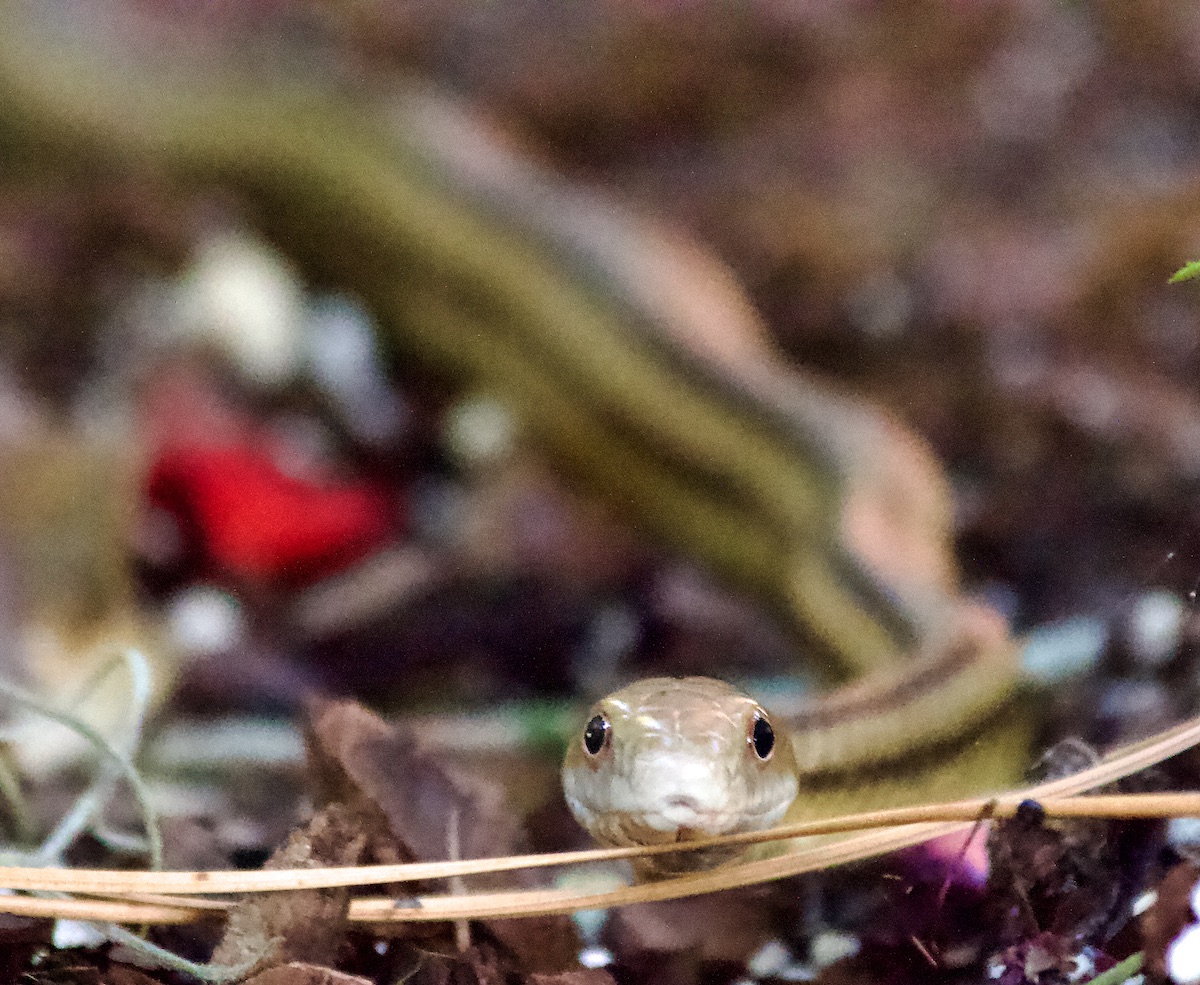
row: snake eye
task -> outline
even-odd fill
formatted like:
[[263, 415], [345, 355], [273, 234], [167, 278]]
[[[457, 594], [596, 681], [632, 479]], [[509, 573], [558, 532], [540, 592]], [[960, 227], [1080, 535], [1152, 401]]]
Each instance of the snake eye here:
[[583, 744], [587, 753], [592, 756], [598, 755], [606, 745], [611, 731], [611, 726], [605, 715], [597, 714], [587, 723], [583, 735]]
[[771, 757], [775, 744], [775, 732], [765, 714], [760, 710], [755, 712], [752, 726], [748, 739], [749, 743], [753, 748], [756, 755], [760, 760], [766, 761]]

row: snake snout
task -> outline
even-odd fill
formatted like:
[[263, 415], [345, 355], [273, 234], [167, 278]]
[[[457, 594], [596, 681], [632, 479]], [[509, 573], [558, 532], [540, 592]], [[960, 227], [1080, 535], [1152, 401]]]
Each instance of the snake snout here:
[[729, 817], [729, 792], [719, 781], [708, 764], [684, 760], [673, 764], [668, 768], [647, 771], [641, 789], [646, 792], [642, 808], [650, 825], [662, 831], [687, 827], [699, 832], [717, 833], [727, 825]]

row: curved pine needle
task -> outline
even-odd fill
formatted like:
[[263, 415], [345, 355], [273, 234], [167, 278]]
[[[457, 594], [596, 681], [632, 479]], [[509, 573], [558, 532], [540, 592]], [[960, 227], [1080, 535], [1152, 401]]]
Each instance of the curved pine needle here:
[[[183, 906], [203, 905], [190, 897], [207, 894], [290, 891], [400, 883], [546, 867], [557, 867], [692, 850], [715, 845], [760, 843], [883, 828], [896, 830], [908, 846], [940, 835], [920, 830], [934, 823], [960, 828], [984, 817], [1012, 817], [1021, 802], [1036, 796], [1036, 787], [988, 799], [984, 798], [852, 814], [830, 819], [783, 826], [765, 831], [671, 844], [426, 863], [285, 870], [168, 872], [0, 867], [0, 886], [11, 890], [68, 892]], [[1049, 817], [1125, 818], [1200, 817], [1200, 793], [1165, 793], [1051, 797], [1037, 800]], [[743, 870], [749, 863], [724, 867], [721, 871]], [[837, 864], [869, 856], [858, 855], [828, 863]], [[794, 851], [778, 857], [795, 859], [800, 854]], [[225, 908], [219, 901], [208, 901], [215, 908]], [[0, 896], [0, 913], [8, 900]], [[886, 846], [872, 855], [894, 850]], [[177, 900], [156, 894], [173, 893]]]
[[[351, 919], [370, 922], [450, 920], [487, 917], [511, 917], [610, 907], [702, 894], [769, 881], [875, 856], [968, 828], [980, 817], [1010, 815], [1022, 800], [1037, 799], [1050, 815], [1112, 817], [1190, 816], [1200, 813], [1200, 793], [1177, 794], [1076, 796], [1166, 759], [1200, 742], [1199, 717], [1116, 751], [1101, 763], [1072, 776], [1006, 793], [992, 800], [979, 799], [847, 816], [717, 841], [761, 841], [873, 827], [881, 828], [768, 858], [603, 893], [589, 893], [567, 889], [540, 889], [454, 895], [431, 895], [401, 899], [359, 899], [351, 904]], [[676, 845], [403, 865], [247, 872], [144, 872], [0, 868], [0, 884], [12, 889], [85, 893], [108, 897], [104, 900], [33, 900], [16, 896], [0, 897], [0, 912], [126, 922], [176, 922], [199, 919], [226, 904], [201, 908], [183, 901], [124, 901], [128, 894], [171, 892], [183, 895], [360, 886], [620, 858], [676, 850], [692, 850], [707, 843], [699, 841]]]
[[[1032, 788], [991, 799], [984, 798], [852, 814], [830, 819], [777, 827], [769, 830], [675, 844], [525, 855], [455, 861], [290, 870], [168, 872], [0, 867], [0, 886], [11, 890], [73, 892], [128, 899], [153, 893], [175, 893], [180, 899], [207, 894], [289, 891], [402, 883], [537, 868], [566, 866], [685, 851], [722, 844], [749, 844], [883, 828], [911, 827], [931, 822], [973, 823], [981, 817], [1010, 817], [1022, 801], [1034, 796]], [[1135, 818], [1200, 816], [1200, 793], [1165, 793], [1055, 797], [1038, 800], [1048, 816], [1060, 817]], [[6, 901], [0, 897], [0, 913]], [[937, 834], [914, 839], [914, 843]]]
[[[896, 846], [896, 836], [910, 844], [929, 836], [928, 828], [964, 829], [978, 818], [981, 804], [989, 816], [1012, 816], [1020, 802], [1016, 793], [1001, 801], [967, 801], [854, 816], [819, 823], [827, 829], [861, 823], [882, 823], [886, 814], [914, 817], [923, 812], [924, 821], [940, 818], [954, 823], [914, 825], [911, 820], [896, 830], [849, 837], [808, 849], [795, 850], [777, 858], [728, 866], [718, 870], [600, 893], [553, 889], [537, 889], [479, 894], [363, 899], [351, 903], [350, 919], [357, 922], [434, 921], [473, 918], [529, 916], [664, 900], [734, 888], [822, 869], [888, 852]], [[139, 894], [118, 894], [112, 886], [104, 900], [50, 900], [0, 896], [0, 912], [116, 922], [183, 923], [196, 921], [228, 909], [230, 902]], [[1109, 795], [1039, 800], [1048, 815], [1059, 816], [1124, 818], [1190, 816], [1200, 812], [1200, 794]], [[348, 877], [339, 884], [346, 885], [370, 866], [344, 869], [298, 870], [290, 889], [314, 888], [300, 885], [300, 876], [333, 874]], [[614, 854], [598, 850], [590, 853], [563, 853], [559, 856], [588, 854], [595, 857]], [[521, 856], [482, 862], [517, 863]], [[115, 872], [106, 874], [112, 877], [146, 875]], [[318, 877], [317, 882], [327, 886], [331, 880]], [[912, 827], [925, 829], [914, 835]]]
[[84, 894], [87, 896], [110, 902], [134, 903], [191, 910], [204, 911], [214, 916], [226, 913], [237, 903], [233, 900], [221, 899], [208, 899], [202, 897], [144, 893], [113, 893], [111, 894]]
[[[967, 829], [979, 816], [981, 804], [992, 817], [1012, 816], [1022, 799], [1014, 793], [1003, 801], [967, 801], [887, 812], [883, 811], [820, 822], [824, 828], [861, 823], [882, 823], [886, 814], [914, 817], [923, 812], [924, 822], [840, 839], [817, 846], [795, 850], [775, 858], [727, 866], [720, 869], [597, 893], [568, 889], [544, 888], [486, 893], [361, 899], [351, 902], [349, 919], [358, 923], [423, 922], [543, 915], [667, 900], [725, 890], [824, 869], [888, 852], [902, 843], [912, 843], [948, 831]], [[231, 906], [230, 902], [133, 894], [104, 900], [51, 900], [0, 896], [0, 912], [128, 923], [186, 923], [212, 917]], [[1060, 797], [1038, 801], [1050, 816], [1126, 818], [1184, 816], [1200, 813], [1200, 793]], [[299, 870], [296, 875], [335, 873], [353, 878], [359, 870], [351, 868], [339, 870]], [[482, 861], [517, 862], [519, 857]], [[950, 823], [928, 823], [938, 817]], [[612, 854], [598, 851], [586, 854], [597, 856]]]
[[[904, 840], [894, 848], [915, 844], [946, 832], [924, 830], [932, 824], [951, 830], [975, 823], [980, 817], [1010, 817], [1022, 801], [1036, 797], [1049, 817], [1131, 818], [1200, 816], [1200, 793], [1171, 793], [1074, 796], [1081, 791], [1058, 789], [1073, 780], [1073, 787], [1107, 783], [1109, 779], [1093, 777], [1096, 771], [1110, 772], [1111, 764], [1104, 763], [1076, 776], [998, 796], [853, 814], [825, 820], [782, 826], [766, 831], [665, 845], [576, 851], [443, 862], [288, 870], [166, 872], [0, 867], [0, 886], [11, 890], [68, 892], [132, 898], [132, 894], [169, 893], [185, 896], [225, 893], [265, 892], [390, 884], [545, 867], [572, 865], [691, 850], [719, 844], [758, 843], [881, 828], [896, 828], [892, 834]], [[740, 870], [750, 862], [726, 867], [720, 871]], [[895, 849], [885, 846], [873, 855]], [[795, 851], [779, 858], [796, 858]]]
[[[715, 870], [596, 893], [567, 889], [538, 889], [464, 895], [431, 895], [405, 899], [361, 899], [351, 903], [350, 920], [366, 922], [431, 922], [470, 918], [480, 919], [548, 915], [677, 899], [764, 883], [867, 859], [937, 837], [971, 829], [971, 821], [913, 825], [842, 838], [813, 848], [796, 850], [777, 857], [726, 866]], [[1093, 816], [1082, 809], [1074, 816]], [[1189, 813], [1194, 810], [1195, 799], [1188, 804]], [[1004, 812], [1012, 814], [1015, 803]]]
[[70, 919], [93, 922], [107, 922], [121, 924], [181, 924], [194, 923], [212, 915], [203, 909], [126, 902], [114, 900], [76, 899], [53, 899], [32, 897], [8, 896], [0, 899], [0, 912], [15, 915], [51, 919]]

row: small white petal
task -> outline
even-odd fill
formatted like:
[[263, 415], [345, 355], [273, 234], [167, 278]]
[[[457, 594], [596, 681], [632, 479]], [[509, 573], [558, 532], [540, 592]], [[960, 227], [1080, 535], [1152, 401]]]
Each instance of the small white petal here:
[[1143, 893], [1133, 902], [1131, 909], [1132, 916], [1139, 916], [1147, 911], [1157, 900], [1157, 891], [1151, 890]]

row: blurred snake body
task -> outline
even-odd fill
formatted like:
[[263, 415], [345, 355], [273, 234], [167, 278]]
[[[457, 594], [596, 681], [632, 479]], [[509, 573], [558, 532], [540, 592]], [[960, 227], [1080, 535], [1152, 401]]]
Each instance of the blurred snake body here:
[[[793, 740], [779, 743], [755, 780], [728, 769], [737, 811], [717, 803], [698, 764], [744, 757], [748, 699], [709, 685], [655, 683], [610, 699], [614, 764], [637, 747], [651, 757], [603, 787], [614, 808], [597, 815], [596, 831], [612, 843], [779, 820], [787, 791], [797, 789], [792, 814], [898, 802], [941, 791], [967, 792], [1005, 784], [1022, 765], [1028, 728], [1012, 702], [1018, 681], [1018, 653], [1001, 620], [961, 597], [952, 556], [949, 496], [940, 469], [922, 442], [879, 410], [833, 391], [783, 364], [727, 271], [689, 242], [545, 175], [507, 150], [455, 104], [416, 89], [366, 95], [273, 57], [194, 57], [182, 50], [129, 53], [126, 31], [104, 3], [71, 5], [15, 0], [0, 7], [0, 178], [26, 183], [87, 173], [148, 170], [179, 184], [232, 190], [256, 225], [311, 281], [354, 293], [366, 302], [395, 352], [467, 388], [501, 398], [560, 472], [651, 535], [759, 599], [794, 631], [798, 653], [843, 690], [786, 714]], [[589, 812], [597, 774], [573, 749], [566, 771], [567, 795]], [[668, 813], [633, 820], [628, 798], [649, 788], [668, 790]]]

